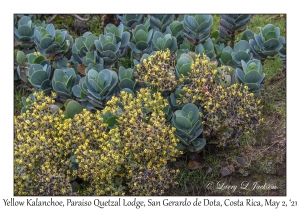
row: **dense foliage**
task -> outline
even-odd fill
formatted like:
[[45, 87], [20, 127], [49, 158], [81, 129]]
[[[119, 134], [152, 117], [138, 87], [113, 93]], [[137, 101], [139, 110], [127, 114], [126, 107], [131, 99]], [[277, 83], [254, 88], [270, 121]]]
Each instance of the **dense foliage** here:
[[[110, 23], [104, 29], [104, 33], [98, 37], [89, 31], [75, 39], [64, 29], [55, 29], [54, 24], [46, 24], [32, 16], [15, 16], [15, 80], [20, 80], [33, 88], [34, 93], [27, 98], [22, 98], [23, 106], [21, 116], [15, 116], [14, 165], [15, 195], [163, 195], [176, 184], [175, 178], [178, 171], [169, 166], [169, 161], [174, 161], [183, 153], [199, 152], [205, 149], [205, 144], [212, 143], [222, 147], [236, 142], [242, 136], [254, 133], [262, 121], [260, 93], [263, 89], [263, 82], [265, 75], [262, 71], [264, 61], [278, 55], [285, 66], [286, 54], [285, 38], [281, 36], [279, 28], [269, 24], [260, 29], [260, 35], [246, 29], [251, 19], [251, 15], [222, 15], [219, 30], [211, 32], [213, 21], [212, 15], [149, 15], [131, 15], [119, 16], [121, 23], [117, 26]], [[235, 36], [244, 31], [241, 39], [234, 44]], [[130, 60], [130, 65], [122, 67], [122, 59]]]

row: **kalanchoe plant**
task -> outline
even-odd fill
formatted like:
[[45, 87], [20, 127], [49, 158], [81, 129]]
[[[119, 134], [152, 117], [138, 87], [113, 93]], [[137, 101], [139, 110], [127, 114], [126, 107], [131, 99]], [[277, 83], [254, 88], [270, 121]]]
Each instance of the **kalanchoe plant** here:
[[16, 60], [18, 65], [16, 71], [18, 76], [18, 80], [19, 78], [22, 79], [26, 84], [28, 81], [28, 77], [27, 79], [28, 72], [28, 68], [26, 64], [27, 59], [25, 53], [22, 51], [17, 51], [16, 58]]
[[198, 107], [194, 104], [188, 103], [181, 109], [183, 110], [178, 110], [174, 112], [172, 120], [172, 125], [176, 128], [175, 135], [179, 138], [181, 142], [177, 144], [177, 148], [180, 150], [193, 152], [200, 151], [206, 145], [206, 141], [202, 138], [198, 138], [202, 132], [203, 131], [202, 124], [202, 120], [200, 116]]
[[173, 21], [171, 24], [166, 27], [166, 33], [169, 34], [170, 34], [176, 38], [177, 42], [178, 46], [179, 45], [182, 43], [183, 39], [183, 23], [178, 21]]
[[183, 26], [185, 30], [184, 34], [185, 38], [189, 43], [193, 45], [197, 45], [205, 40], [210, 37], [210, 32], [213, 22], [213, 20], [212, 15], [198, 14], [200, 15], [184, 15], [184, 17]]
[[119, 86], [121, 90], [126, 89], [134, 90], [136, 83], [135, 81], [133, 69], [130, 68], [126, 69], [122, 66], [120, 66], [119, 69]]
[[14, 31], [14, 37], [16, 41], [21, 43], [20, 46], [22, 48], [32, 48], [34, 45], [34, 33], [35, 27], [30, 18], [26, 16], [24, 16], [18, 21], [17, 25], [17, 29], [15, 26]]
[[179, 109], [183, 109], [181, 108], [186, 104], [181, 103], [183, 104], [179, 104], [178, 105], [177, 100], [180, 100], [181, 96], [185, 94], [183, 90], [179, 87], [180, 88], [177, 88], [175, 92], [170, 94], [170, 96], [168, 98], [169, 103], [172, 110], [175, 111]]
[[250, 51], [250, 47], [248, 42], [244, 40], [240, 40], [234, 47], [233, 52], [231, 53], [234, 65], [233, 67], [238, 66], [236, 67], [241, 67], [241, 62], [243, 59], [246, 63], [247, 62], [252, 58], [252, 53]]
[[281, 36], [280, 35], [280, 29], [272, 24], [268, 24], [264, 27], [260, 29], [260, 34], [254, 34], [254, 38], [250, 39], [249, 43], [250, 43], [251, 50], [253, 53], [254, 58], [259, 59], [265, 59], [269, 56], [274, 56], [279, 53], [279, 51], [282, 47], [282, 46], [285, 42], [285, 38]]
[[80, 79], [79, 84], [74, 86], [72, 89], [73, 94], [81, 100], [83, 107], [89, 110], [94, 109], [100, 109], [104, 107], [106, 102], [112, 97], [117, 89], [118, 85], [117, 86], [118, 80], [118, 76], [116, 72], [106, 69], [102, 70], [98, 72], [92, 69], [88, 71], [86, 76]]
[[103, 60], [104, 62], [104, 67], [109, 69], [120, 56], [120, 50], [121, 42], [118, 42], [116, 37], [115, 35], [111, 33], [108, 33], [104, 35], [100, 35], [99, 40], [96, 40], [95, 43], [98, 54]]
[[189, 75], [187, 74], [191, 72], [191, 66], [193, 62], [193, 58], [188, 54], [183, 53], [177, 61], [176, 68], [176, 74], [177, 78], [181, 78]]
[[282, 47], [279, 51], [280, 59], [282, 62], [283, 67], [286, 68], [286, 44], [284, 43]]
[[152, 42], [153, 46], [152, 49], [155, 51], [165, 51], [168, 49], [169, 49], [171, 54], [178, 50], [177, 46], [177, 41], [175, 37], [170, 35], [170, 34], [163, 35], [161, 32], [157, 31], [156, 31], [153, 36]]
[[71, 60], [74, 65], [75, 69], [83, 75], [86, 75], [86, 71], [90, 69], [94, 69], [98, 71], [104, 69], [104, 63], [103, 59], [99, 57], [96, 51], [96, 47], [95, 42], [98, 38], [90, 32], [85, 32], [82, 37], [76, 38], [75, 41], [74, 45], [72, 47], [72, 55]]
[[214, 50], [214, 46], [213, 42], [209, 39], [205, 41], [203, 45], [202, 44], [198, 44], [195, 48], [195, 52], [200, 55], [203, 56], [204, 54], [210, 58], [210, 60], [212, 60], [216, 58], [215, 52]]
[[127, 29], [133, 29], [136, 25], [144, 23], [143, 22], [143, 15], [141, 14], [126, 14], [122, 16], [120, 16], [118, 17]]
[[253, 59], [255, 60], [250, 60], [247, 64], [246, 62], [242, 60], [242, 70], [239, 68], [236, 69], [236, 72], [237, 80], [241, 83], [249, 87], [249, 91], [252, 92], [257, 95], [260, 91], [262, 87], [261, 81], [262, 82], [266, 74], [262, 73], [262, 66], [259, 60]]
[[232, 57], [231, 53], [232, 55], [233, 49], [229, 46], [225, 46], [227, 47], [223, 48], [222, 53], [221, 52], [219, 60], [222, 65], [227, 66], [233, 66], [235, 65], [233, 61]]
[[151, 14], [147, 16], [150, 20], [150, 24], [154, 31], [159, 31], [163, 33], [166, 31], [166, 27], [172, 22], [175, 16], [174, 14]]
[[136, 55], [136, 59], [139, 60], [142, 55], [142, 54], [151, 52], [151, 40], [153, 32], [153, 30], [152, 28], [149, 32], [146, 27], [147, 26], [142, 25], [138, 25], [133, 31], [132, 34], [133, 34], [131, 42], [129, 42], [129, 46], [131, 49]]
[[27, 59], [27, 65], [30, 66], [34, 64], [39, 64], [43, 66], [47, 64], [48, 65], [50, 65], [50, 60], [48, 60], [38, 52], [33, 52], [35, 53], [31, 53], [26, 55]]
[[51, 85], [50, 74], [51, 76], [51, 66], [47, 65], [43, 66], [39, 64], [34, 64], [30, 66], [28, 73], [28, 80], [38, 91], [42, 90], [46, 93], [44, 94], [49, 94], [51, 91], [52, 90]]
[[249, 42], [249, 40], [254, 38], [254, 35], [252, 31], [248, 29], [244, 31], [242, 35], [241, 40], [245, 40], [245, 41]]
[[219, 60], [225, 47], [225, 44], [223, 43], [219, 43], [221, 44], [214, 44], [215, 51], [216, 55], [216, 58]]
[[75, 84], [79, 82], [80, 78], [80, 76], [76, 74], [73, 68], [71, 68], [64, 70], [60, 69], [56, 69], [54, 73], [54, 75], [52, 79], [52, 85], [53, 89], [57, 94], [59, 96], [64, 99], [71, 99], [72, 97], [72, 89]]
[[66, 107], [64, 114], [65, 115], [65, 119], [72, 118], [74, 118], [75, 115], [81, 113], [83, 109], [82, 108], [81, 103], [80, 105], [77, 101], [73, 100], [68, 100], [65, 105]]
[[112, 24], [108, 24], [105, 28], [104, 30], [105, 34], [110, 33], [114, 34], [116, 38], [117, 42], [121, 42], [120, 49], [124, 53], [126, 52], [126, 48], [127, 48], [130, 38], [130, 33], [126, 31], [124, 33], [124, 26], [125, 25], [121, 24], [117, 27], [116, 26]]
[[220, 36], [220, 40], [223, 42], [227, 42], [227, 41], [231, 40], [231, 47], [233, 47], [235, 36], [236, 35], [242, 32], [246, 29], [246, 27], [250, 21], [251, 15], [247, 14], [224, 14], [226, 15], [221, 15], [220, 25], [219, 32]]
[[61, 55], [62, 56], [70, 50], [72, 46], [73, 42], [73, 38], [69, 35], [67, 31], [63, 29], [61, 30], [55, 30], [53, 24], [49, 24], [45, 27], [36, 27], [34, 35], [34, 39], [37, 46], [37, 50], [43, 55], [47, 56], [50, 60], [61, 59], [62, 59]]
[[252, 54], [250, 51], [250, 47], [248, 42], [244, 40], [241, 40], [235, 45], [233, 51], [232, 48], [229, 46], [225, 47], [222, 52], [219, 60], [221, 63], [222, 64], [226, 66], [230, 66], [234, 68], [239, 67], [241, 68], [241, 62], [243, 59], [246, 63], [247, 62], [252, 58]]

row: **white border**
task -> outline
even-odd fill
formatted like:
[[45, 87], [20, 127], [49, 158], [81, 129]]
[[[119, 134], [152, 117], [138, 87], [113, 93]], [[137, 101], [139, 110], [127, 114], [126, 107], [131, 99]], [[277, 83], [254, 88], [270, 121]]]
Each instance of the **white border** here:
[[[0, 20], [1, 24], [1, 65], [1, 80], [0, 84], [1, 96], [1, 123], [0, 127], [1, 131], [0, 158], [1, 173], [0, 186], [0, 203], [1, 209], [17, 209], [13, 207], [4, 207], [3, 199], [9, 199], [13, 197], [13, 83], [13, 75], [11, 72], [13, 61], [13, 13], [30, 13], [35, 14], [54, 13], [70, 13], [74, 14], [79, 13], [83, 14], [88, 13], [116, 14], [117, 13], [141, 13], [145, 14], [154, 13], [172, 13], [176, 14], [195, 13], [250, 13], [248, 14], [260, 13], [287, 14], [287, 49], [288, 53], [287, 66], [287, 155], [287, 197], [271, 197], [272, 199], [280, 201], [297, 200], [296, 194], [300, 188], [298, 176], [300, 172], [299, 167], [299, 141], [296, 132], [298, 128], [299, 105], [296, 101], [299, 95], [299, 33], [299, 16], [296, 10], [298, 6], [286, 1], [263, 0], [240, 1], [242, 0], [226, 1], [222, 0], [206, 1], [197, 0], [189, 1], [164, 1], [160, 0], [142, 1], [90, 1], [65, 1], [57, 0], [43, 1], [31, 0], [27, 1], [23, 0], [17, 0], [1, 3], [1, 16]], [[270, 197], [200, 197], [199, 199], [208, 198], [212, 200], [216, 199], [222, 202], [226, 199], [237, 200], [253, 199], [258, 200], [263, 200]], [[165, 198], [172, 199], [172, 197], [153, 197], [153, 199], [162, 200]], [[24, 200], [31, 197], [15, 197], [15, 199]], [[140, 197], [138, 198], [146, 202], [150, 197]], [[173, 197], [173, 200], [184, 200], [184, 197]], [[56, 196], [55, 200], [66, 200], [67, 197], [61, 198]], [[84, 197], [85, 200], [94, 200], [95, 197], [88, 198]], [[98, 199], [108, 200], [110, 197], [102, 197]], [[83, 197], [73, 198], [82, 201]], [[188, 200], [193, 200], [197, 197], [189, 197]], [[132, 200], [132, 197], [126, 197], [127, 200]], [[264, 209], [275, 209], [274, 207], [266, 208]], [[200, 207], [188, 207], [191, 208], [202, 208]], [[40, 199], [51, 199], [49, 197]], [[249, 209], [254, 207], [243, 207]], [[111, 199], [117, 199], [116, 196]], [[298, 207], [300, 202], [298, 198]]]

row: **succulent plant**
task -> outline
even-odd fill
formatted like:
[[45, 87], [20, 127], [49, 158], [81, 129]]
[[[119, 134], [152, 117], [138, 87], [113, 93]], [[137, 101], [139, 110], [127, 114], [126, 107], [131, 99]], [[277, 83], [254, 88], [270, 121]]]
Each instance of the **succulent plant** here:
[[205, 41], [203, 45], [202, 44], [198, 44], [195, 48], [195, 52], [200, 55], [203, 56], [204, 54], [210, 58], [210, 60], [215, 59], [216, 55], [215, 56], [214, 46], [213, 42], [209, 39]]
[[87, 32], [82, 35], [84, 36], [75, 39], [75, 42], [72, 47], [72, 55], [71, 60], [74, 65], [75, 69], [79, 72], [84, 75], [86, 75], [86, 71], [91, 70], [89, 69], [94, 69], [98, 71], [104, 69], [104, 63], [103, 59], [99, 57], [96, 51], [96, 47], [95, 42], [98, 38], [90, 32]]
[[[21, 110], [21, 113], [26, 113], [27, 107], [31, 105], [33, 101], [34, 103], [36, 100], [35, 96], [34, 96], [32, 92], [26, 99], [26, 97], [22, 97], [21, 99], [23, 106]], [[30, 100], [25, 100], [28, 98]]]
[[183, 40], [183, 23], [178, 21], [173, 21], [171, 24], [166, 27], [166, 33], [169, 34], [170, 34], [176, 38], [178, 44], [181, 44]]
[[83, 109], [81, 105], [77, 101], [73, 100], [67, 100], [65, 105], [66, 107], [64, 114], [65, 115], [65, 119], [72, 118], [77, 114], [81, 113]]
[[194, 51], [194, 45], [190, 44], [189, 42], [184, 39], [182, 43], [180, 45], [180, 49], [181, 49], [189, 51]]
[[184, 15], [184, 17], [183, 26], [185, 30], [184, 34], [185, 38], [189, 43], [193, 45], [197, 45], [202, 42], [206, 40], [210, 36], [210, 32], [213, 22], [213, 20], [212, 15], [199, 14], [197, 15]]
[[87, 52], [92, 52], [96, 50], [95, 41], [97, 38], [95, 35], [90, 32], [85, 32], [82, 37], [80, 37], [75, 39], [75, 43], [73, 44], [72, 49], [73, 57], [75, 53], [77, 55], [81, 58], [85, 56]]
[[253, 53], [254, 58], [261, 60], [261, 59], [265, 59], [269, 56], [274, 56], [279, 53], [279, 51], [282, 47], [282, 46], [285, 42], [285, 38], [281, 36], [280, 35], [280, 29], [271, 24], [267, 24], [264, 28], [260, 28], [260, 34], [254, 34], [254, 38], [250, 39], [249, 43], [250, 43], [251, 50]]
[[30, 18], [26, 16], [23, 16], [17, 23], [17, 29], [15, 26], [14, 31], [14, 37], [17, 42], [21, 42], [20, 48], [32, 48], [34, 44], [34, 33], [35, 27]]
[[15, 80], [22, 79], [26, 84], [28, 81], [28, 77], [27, 79], [28, 72], [28, 68], [26, 64], [27, 59], [25, 53], [22, 51], [17, 51], [16, 55], [15, 56], [15, 61], [17, 66], [15, 71], [16, 75]]
[[156, 51], [166, 51], [166, 49], [169, 49], [171, 54], [175, 52], [178, 48], [177, 47], [177, 41], [175, 37], [170, 35], [170, 34], [163, 35], [161, 32], [157, 31], [156, 31], [153, 36], [152, 42], [153, 44], [153, 50]]
[[36, 52], [35, 53], [31, 53], [26, 55], [27, 59], [27, 65], [39, 64], [43, 66], [47, 64], [48, 65], [50, 65], [50, 60], [48, 60], [43, 56]]
[[52, 66], [54, 69], [60, 69], [65, 70], [69, 69], [69, 61], [68, 59], [64, 57], [63, 59], [59, 60], [57, 60], [53, 61]]
[[176, 70], [175, 71], [178, 78], [181, 78], [189, 75], [187, 74], [190, 73], [192, 69], [191, 70], [191, 66], [193, 62], [193, 58], [188, 54], [183, 53], [177, 61], [176, 68], [175, 68]]
[[226, 42], [236, 35], [244, 31], [245, 30], [247, 25], [250, 21], [251, 15], [245, 14], [225, 14], [221, 15], [220, 25], [219, 29], [220, 39], [222, 42]]
[[124, 88], [132, 90], [135, 88], [136, 83], [134, 77], [134, 73], [133, 69], [130, 68], [126, 69], [122, 66], [120, 66], [119, 69], [119, 86], [121, 90], [126, 89]]
[[111, 112], [106, 112], [104, 115], [103, 113], [102, 111], [101, 116], [103, 118], [103, 122], [108, 125], [109, 128], [111, 129], [115, 127], [118, 121], [117, 121], [119, 117], [117, 115], [113, 115]]
[[143, 23], [143, 15], [141, 14], [126, 14], [122, 16], [118, 16], [118, 17], [127, 29], [133, 29], [135, 26]]
[[279, 51], [280, 59], [282, 62], [283, 67], [286, 68], [286, 43], [284, 43], [282, 47]]
[[227, 66], [233, 66], [235, 65], [233, 61], [232, 57], [231, 53], [232, 55], [233, 49], [229, 46], [225, 46], [227, 47], [223, 48], [222, 53], [221, 52], [219, 60], [222, 65]]
[[225, 47], [225, 44], [223, 43], [219, 43], [221, 44], [214, 44], [215, 51], [216, 55], [216, 58], [219, 60]]
[[183, 109], [181, 108], [186, 104], [178, 104], [177, 101], [178, 100], [180, 99], [183, 94], [184, 96], [184, 92], [179, 86], [173, 94], [172, 92], [168, 98], [169, 103], [172, 110], [175, 111], [179, 109]]
[[234, 68], [239, 67], [241, 67], [241, 62], [243, 59], [246, 63], [247, 62], [252, 58], [252, 54], [249, 49], [250, 47], [248, 42], [244, 40], [240, 40], [234, 47], [233, 51], [232, 48], [228, 46], [224, 48], [221, 54], [221, 56], [219, 60], [223, 65], [230, 66]]
[[200, 151], [206, 145], [206, 141], [202, 138], [198, 138], [200, 134], [201, 134], [203, 130], [202, 125], [202, 120], [200, 116], [198, 107], [194, 104], [188, 103], [180, 110], [175, 111], [173, 115], [172, 121], [172, 125], [176, 128], [175, 135], [179, 138], [181, 142], [178, 144], [177, 148], [180, 150], [186, 150], [192, 152]]
[[151, 14], [147, 16], [150, 20], [150, 24], [154, 31], [159, 31], [163, 33], [166, 31], [166, 27], [172, 22], [175, 16], [174, 14]]
[[228, 87], [236, 83], [235, 74], [235, 69], [232, 68], [228, 66], [224, 66], [216, 68], [219, 74], [218, 73], [215, 77], [215, 81], [217, 81], [217, 83], [224, 87]]
[[80, 78], [80, 76], [76, 74], [73, 68], [69, 68], [65, 70], [60, 69], [56, 69], [54, 72], [54, 75], [52, 79], [52, 86], [53, 90], [57, 93], [57, 95], [64, 99], [68, 99], [72, 98], [72, 89], [75, 84], [79, 82]]
[[[139, 60], [141, 56], [142, 54], [147, 53], [149, 54], [151, 51], [151, 42], [153, 31], [153, 29], [152, 28], [149, 32], [147, 29], [145, 25], [139, 25], [133, 30], [132, 34], [133, 34], [131, 41], [130, 43], [129, 41], [129, 46], [131, 49], [136, 55], [136, 59]], [[140, 56], [138, 56], [139, 54]]]
[[245, 40], [245, 41], [249, 42], [249, 40], [254, 38], [254, 35], [252, 31], [248, 29], [244, 31], [242, 35], [241, 40]]
[[33, 86], [39, 90], [42, 90], [46, 93], [44, 94], [49, 94], [51, 91], [52, 90], [51, 85], [50, 74], [51, 76], [51, 66], [47, 65], [43, 66], [39, 64], [34, 64], [30, 66], [28, 73], [28, 80]]
[[117, 42], [121, 42], [120, 49], [123, 51], [128, 45], [130, 38], [130, 33], [126, 31], [124, 33], [124, 26], [125, 25], [121, 24], [117, 27], [116, 26], [112, 24], [108, 24], [105, 28], [104, 30], [105, 34], [110, 33], [114, 34], [116, 38]]
[[120, 54], [120, 50], [121, 42], [118, 42], [116, 37], [115, 35], [111, 33], [108, 33], [104, 35], [100, 35], [99, 40], [96, 40], [95, 43], [98, 54], [103, 60], [104, 62], [104, 67], [106, 68], [110, 68], [117, 59], [119, 58]]
[[247, 62], [252, 58], [252, 53], [250, 51], [250, 47], [248, 42], [244, 40], [240, 40], [234, 47], [233, 52], [231, 53], [233, 61], [235, 65], [236, 66], [241, 67], [241, 62], [243, 59], [246, 63]]
[[76, 85], [71, 89], [74, 95], [79, 98], [85, 108], [89, 110], [99, 108], [103, 108], [105, 104], [113, 95], [117, 89], [118, 75], [114, 71], [106, 69], [102, 70], [98, 72], [92, 69], [88, 71], [86, 76], [81, 78], [78, 85]]
[[49, 24], [45, 27], [36, 27], [34, 35], [35, 42], [37, 46], [37, 49], [41, 54], [51, 58], [49, 59], [57, 59], [56, 56], [61, 59], [63, 57], [59, 57], [62, 55], [66, 53], [71, 49], [73, 42], [73, 38], [69, 35], [67, 31], [63, 29], [61, 30], [55, 30], [53, 24]]
[[261, 91], [262, 86], [261, 82], [262, 82], [266, 74], [262, 73], [262, 66], [259, 60], [253, 59], [254, 60], [250, 60], [247, 64], [246, 62], [242, 60], [242, 70], [239, 68], [236, 69], [236, 72], [237, 80], [241, 83], [247, 86], [248, 86], [249, 90], [250, 91], [254, 93], [259, 93], [260, 89]]

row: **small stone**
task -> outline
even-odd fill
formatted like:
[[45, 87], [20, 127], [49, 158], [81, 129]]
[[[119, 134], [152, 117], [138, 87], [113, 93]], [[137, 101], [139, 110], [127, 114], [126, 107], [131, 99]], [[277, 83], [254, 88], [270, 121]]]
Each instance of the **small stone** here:
[[231, 174], [231, 173], [228, 168], [229, 167], [224, 167], [220, 169], [220, 172], [222, 176], [223, 177]]
[[199, 162], [191, 160], [192, 161], [189, 161], [188, 165], [188, 169], [193, 170], [198, 170], [203, 168], [205, 164], [203, 163], [205, 162]]
[[209, 167], [206, 172], [206, 175], [210, 173], [212, 173], [212, 171], [213, 171], [211, 167]]
[[236, 156], [236, 158], [237, 162], [243, 165], [247, 165], [247, 163], [244, 159], [244, 158]]

